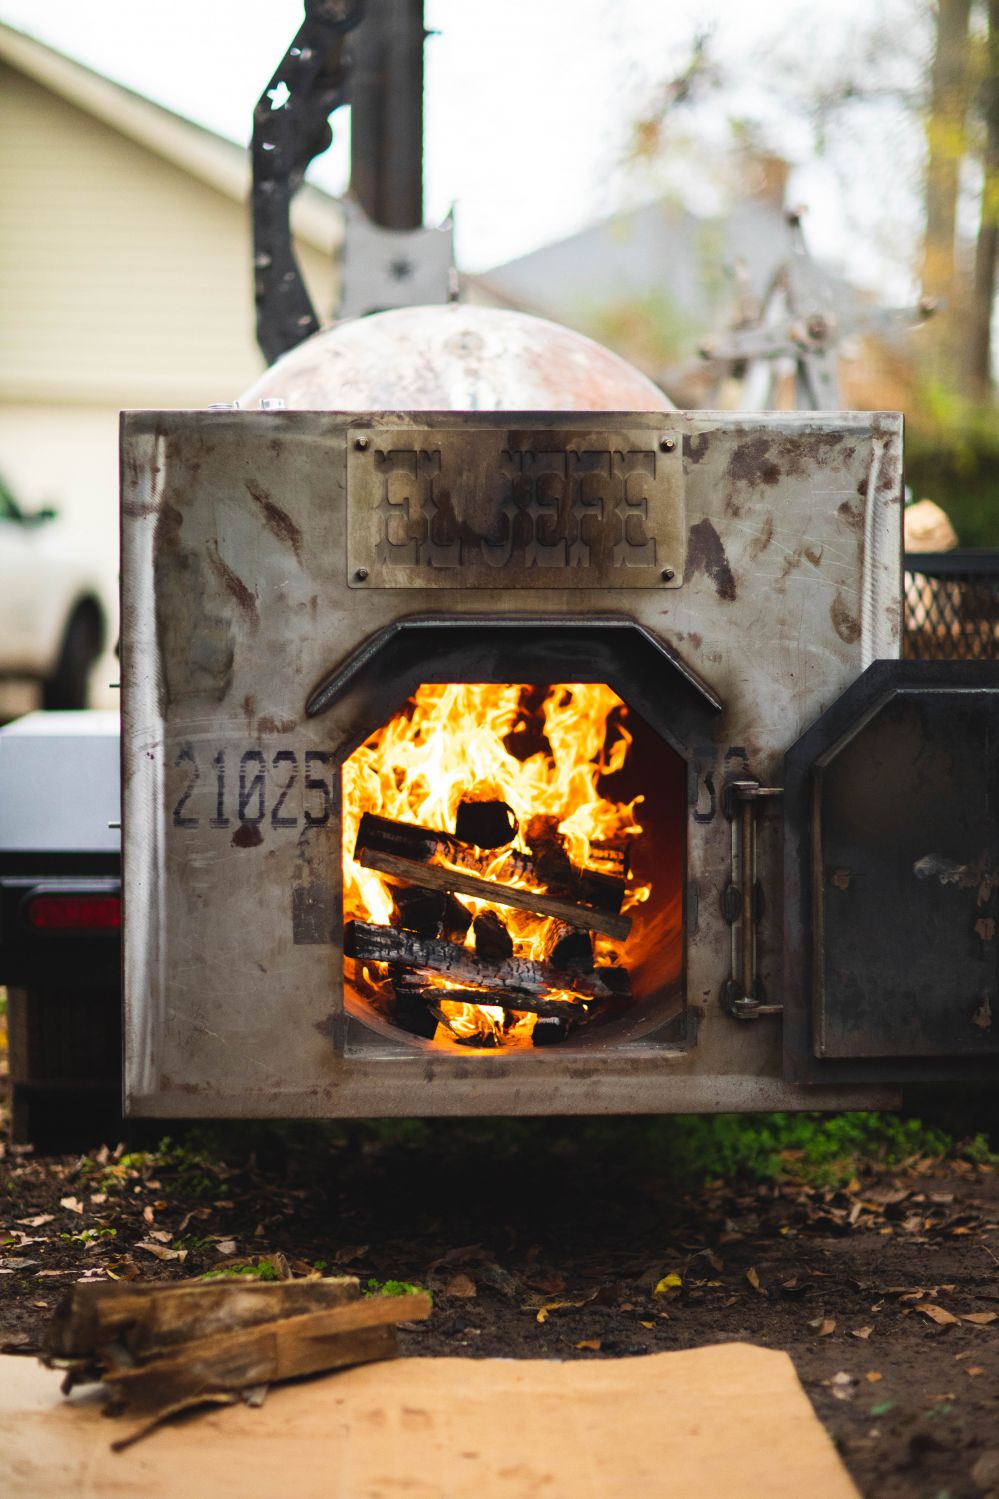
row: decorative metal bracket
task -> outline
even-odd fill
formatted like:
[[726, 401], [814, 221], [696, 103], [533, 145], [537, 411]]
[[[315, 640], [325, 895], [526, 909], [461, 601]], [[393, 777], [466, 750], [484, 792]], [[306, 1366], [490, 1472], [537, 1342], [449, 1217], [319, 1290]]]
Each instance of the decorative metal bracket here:
[[269, 364], [317, 330], [319, 325], [295, 257], [290, 224], [291, 201], [311, 161], [331, 144], [329, 115], [345, 101], [351, 66], [345, 38], [362, 20], [365, 0], [305, 0], [305, 20], [255, 108], [251, 149], [253, 176], [252, 204], [257, 340]]
[[757, 931], [763, 916], [763, 892], [756, 876], [756, 848], [757, 810], [760, 802], [783, 795], [783, 787], [769, 787], [752, 780], [736, 780], [728, 783], [723, 791], [723, 809], [732, 826], [732, 878], [722, 893], [722, 912], [732, 929], [732, 975], [724, 984], [721, 997], [724, 1008], [736, 1020], [750, 1020], [783, 1013], [783, 1004], [768, 1003], [757, 970]]

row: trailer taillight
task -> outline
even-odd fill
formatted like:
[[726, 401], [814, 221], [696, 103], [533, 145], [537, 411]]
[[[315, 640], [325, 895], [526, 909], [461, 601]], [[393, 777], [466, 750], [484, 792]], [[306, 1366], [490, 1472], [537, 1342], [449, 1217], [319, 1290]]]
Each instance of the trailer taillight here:
[[110, 932], [121, 927], [121, 900], [118, 894], [74, 894], [53, 892], [34, 895], [26, 904], [24, 911], [27, 922], [35, 931], [50, 933]]

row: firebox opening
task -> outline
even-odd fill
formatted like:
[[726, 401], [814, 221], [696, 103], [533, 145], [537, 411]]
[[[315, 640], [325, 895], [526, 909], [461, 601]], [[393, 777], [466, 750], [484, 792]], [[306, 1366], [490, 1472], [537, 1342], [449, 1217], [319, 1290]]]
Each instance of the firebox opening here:
[[343, 762], [343, 887], [345, 1010], [371, 1029], [413, 1047], [457, 1052], [607, 1045], [643, 1036], [682, 1015], [684, 847], [687, 773], [682, 758], [605, 683], [545, 684], [446, 683], [421, 685], [398, 711]]

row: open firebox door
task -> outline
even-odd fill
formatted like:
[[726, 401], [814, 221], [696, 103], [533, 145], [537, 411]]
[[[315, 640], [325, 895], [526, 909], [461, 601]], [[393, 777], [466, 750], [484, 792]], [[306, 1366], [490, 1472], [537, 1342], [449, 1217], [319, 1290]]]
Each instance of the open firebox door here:
[[799, 1082], [981, 1078], [999, 1074], [999, 975], [997, 971], [997, 903], [999, 896], [999, 675], [995, 663], [876, 661], [810, 728], [785, 758], [784, 1075]]

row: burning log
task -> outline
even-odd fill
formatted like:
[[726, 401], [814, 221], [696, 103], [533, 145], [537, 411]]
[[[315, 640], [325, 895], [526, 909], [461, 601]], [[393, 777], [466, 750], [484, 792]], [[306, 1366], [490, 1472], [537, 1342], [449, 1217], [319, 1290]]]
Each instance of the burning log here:
[[593, 943], [589, 933], [560, 920], [553, 920], [545, 933], [543, 950], [545, 959], [554, 969], [590, 972], [594, 969]]
[[424, 938], [388, 927], [351, 920], [344, 928], [344, 955], [361, 960], [392, 964], [508, 996], [508, 1007], [532, 1008], [522, 1001], [530, 997], [547, 998], [556, 993], [569, 993], [577, 998], [611, 1000], [630, 998], [630, 978], [624, 969], [604, 965], [589, 973], [553, 970], [546, 964], [514, 957], [494, 964], [450, 942]]
[[516, 816], [506, 802], [495, 800], [463, 800], [456, 809], [455, 834], [458, 840], [481, 849], [492, 850], [508, 845], [517, 834], [518, 826]]
[[531, 1037], [534, 1047], [541, 1047], [561, 1043], [567, 1038], [571, 1028], [569, 1020], [561, 1016], [540, 1016], [536, 1022]]
[[[550, 881], [543, 877], [534, 857], [511, 849], [504, 855], [484, 853], [450, 834], [366, 813], [361, 818], [353, 857], [363, 864], [362, 851], [374, 851], [397, 856], [426, 865], [445, 860], [473, 873], [492, 873], [494, 877], [525, 880], [535, 885], [551, 885], [551, 892], [603, 911], [619, 913], [626, 891], [625, 879], [617, 875], [573, 866], [562, 849], [559, 860], [553, 855], [552, 872], [560, 877]], [[540, 818], [541, 822], [558, 823], [555, 818]], [[540, 819], [531, 819], [530, 827]]]
[[598, 932], [620, 941], [629, 935], [632, 923], [629, 917], [591, 909], [558, 897], [519, 889], [491, 880], [434, 865], [424, 866], [408, 858], [363, 847], [354, 855], [363, 866], [408, 882], [420, 882], [429, 888], [447, 890], [476, 897], [493, 903], [559, 919], [573, 926]]
[[391, 1016], [393, 1023], [409, 1033], [432, 1041], [438, 1021], [428, 1008], [427, 993], [424, 983], [411, 971], [397, 967], [390, 970], [394, 1003]]
[[590, 1000], [571, 1001], [548, 999], [521, 991], [462, 988], [446, 989], [438, 987], [427, 987], [420, 991], [426, 1003], [432, 1007], [438, 1006], [443, 1002], [492, 1006], [508, 1012], [532, 1013], [540, 1017], [567, 1018], [568, 1011], [573, 1019], [588, 1014], [588, 1009], [594, 1002]]
[[525, 839], [531, 851], [539, 879], [546, 885], [560, 887], [571, 881], [572, 869], [563, 838], [558, 831], [559, 817], [539, 814], [531, 817], [525, 830]]
[[422, 886], [405, 886], [394, 889], [393, 924], [423, 936], [435, 937], [442, 936], [455, 940], [463, 939], [472, 922], [471, 913], [448, 891], [427, 888]]
[[476, 953], [484, 959], [495, 961], [503, 961], [513, 956], [513, 940], [506, 927], [496, 913], [488, 911], [476, 916], [474, 922], [474, 933]]

